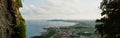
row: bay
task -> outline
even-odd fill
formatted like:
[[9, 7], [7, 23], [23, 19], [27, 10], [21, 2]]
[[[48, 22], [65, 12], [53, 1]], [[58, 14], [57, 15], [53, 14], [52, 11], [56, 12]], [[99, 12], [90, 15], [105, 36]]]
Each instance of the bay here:
[[27, 28], [27, 34], [28, 38], [31, 38], [29, 37], [40, 35], [43, 31], [44, 33], [44, 29], [42, 28], [48, 27], [61, 26], [71, 26], [76, 24], [77, 23], [64, 22], [58, 21], [54, 21], [42, 20], [26, 20]]

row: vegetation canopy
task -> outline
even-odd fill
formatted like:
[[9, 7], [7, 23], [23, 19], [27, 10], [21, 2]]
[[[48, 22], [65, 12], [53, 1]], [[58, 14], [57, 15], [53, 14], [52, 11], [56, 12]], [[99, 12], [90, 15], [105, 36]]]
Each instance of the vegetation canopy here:
[[100, 9], [102, 10], [101, 16], [102, 14], [103, 18], [99, 19], [96, 20], [96, 24], [97, 23], [95, 27], [96, 29], [96, 33], [100, 34], [100, 37], [103, 38], [119, 38], [120, 36], [120, 31], [119, 33], [120, 29], [120, 0], [103, 0], [101, 3]]

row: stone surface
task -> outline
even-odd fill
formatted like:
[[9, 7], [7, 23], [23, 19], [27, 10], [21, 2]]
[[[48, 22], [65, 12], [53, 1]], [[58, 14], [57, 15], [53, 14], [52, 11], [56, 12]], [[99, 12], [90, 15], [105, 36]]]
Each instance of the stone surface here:
[[[16, 27], [19, 24], [19, 17], [20, 15], [19, 15], [20, 13], [19, 13], [19, 8], [17, 6], [14, 0], [0, 0], [0, 38], [16, 38], [15, 35], [17, 36], [15, 33], [17, 33], [14, 31], [14, 27]], [[18, 36], [19, 36], [19, 35]]]

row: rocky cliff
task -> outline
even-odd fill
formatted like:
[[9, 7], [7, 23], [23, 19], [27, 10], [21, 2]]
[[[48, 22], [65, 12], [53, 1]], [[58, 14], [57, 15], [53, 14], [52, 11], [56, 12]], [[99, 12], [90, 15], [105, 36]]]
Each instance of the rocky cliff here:
[[23, 6], [22, 5], [21, 0], [0, 0], [0, 38], [26, 38], [26, 33], [25, 26], [25, 22], [20, 13], [19, 8]]

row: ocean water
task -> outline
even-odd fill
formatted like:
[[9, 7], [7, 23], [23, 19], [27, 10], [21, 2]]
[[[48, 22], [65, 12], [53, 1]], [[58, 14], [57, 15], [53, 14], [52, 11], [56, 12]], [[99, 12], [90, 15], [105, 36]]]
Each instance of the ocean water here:
[[43, 31], [44, 33], [44, 29], [43, 28], [47, 27], [60, 26], [68, 26], [75, 25], [77, 23], [64, 22], [57, 21], [53, 21], [41, 20], [26, 20], [27, 26], [27, 34], [28, 38], [30, 37], [40, 35]]

